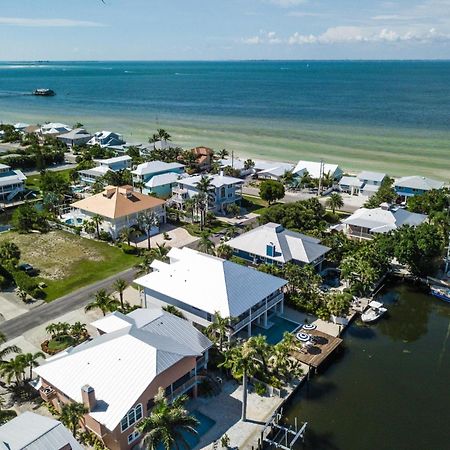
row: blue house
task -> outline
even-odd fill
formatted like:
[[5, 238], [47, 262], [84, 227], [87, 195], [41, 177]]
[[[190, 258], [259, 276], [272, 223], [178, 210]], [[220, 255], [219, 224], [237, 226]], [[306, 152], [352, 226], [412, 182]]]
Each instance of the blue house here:
[[113, 171], [118, 172], [118, 171], [131, 168], [132, 158], [127, 155], [116, 157], [105, 159], [95, 159], [94, 162], [96, 165], [96, 167], [89, 169], [79, 171], [80, 179], [81, 182], [87, 184], [94, 184], [97, 180], [105, 175], [109, 171]]
[[310, 265], [316, 268], [320, 271], [325, 255], [332, 249], [320, 244], [320, 240], [303, 234], [285, 229], [282, 225], [275, 223], [267, 223], [226, 242], [233, 249], [234, 255], [244, 259], [253, 264], [275, 264], [281, 267], [285, 264], [291, 262], [298, 265]]
[[[208, 195], [209, 200], [208, 205], [209, 210], [217, 213], [226, 214], [227, 205], [240, 202], [242, 198], [242, 186], [244, 182], [242, 179], [221, 175], [216, 175], [208, 176], [211, 184], [211, 189]], [[179, 209], [183, 210], [185, 202], [199, 194], [199, 190], [197, 184], [202, 180], [202, 175], [180, 179], [178, 183], [178, 187], [173, 190], [174, 194], [169, 202]]]
[[14, 199], [19, 193], [25, 191], [25, 186], [26, 176], [19, 170], [13, 170], [10, 166], [0, 163], [0, 199], [3, 201], [10, 201]]
[[132, 171], [133, 179], [133, 183], [144, 183], [144, 187], [143, 192], [149, 194], [153, 194], [159, 197], [169, 197], [172, 193], [172, 188], [176, 186], [178, 180], [184, 173], [184, 165], [177, 163], [168, 163], [161, 161], [152, 161], [137, 165], [135, 170]]
[[400, 196], [403, 201], [407, 201], [408, 198], [417, 195], [421, 195], [425, 193], [434, 189], [442, 189], [444, 186], [444, 182], [439, 181], [419, 176], [407, 176], [399, 179], [395, 181], [394, 186], [396, 193]]

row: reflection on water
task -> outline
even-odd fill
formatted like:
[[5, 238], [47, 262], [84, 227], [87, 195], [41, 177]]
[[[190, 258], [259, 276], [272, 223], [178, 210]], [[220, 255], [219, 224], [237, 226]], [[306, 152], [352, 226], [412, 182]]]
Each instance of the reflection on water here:
[[309, 423], [304, 444], [299, 443], [296, 449], [329, 450], [445, 450], [450, 448], [450, 387], [450, 306], [406, 284], [391, 285], [382, 295], [382, 301], [389, 305], [389, 315], [377, 324], [369, 326], [357, 321], [345, 333], [345, 351], [318, 376], [304, 386], [294, 399], [287, 413], [287, 419], [291, 424], [295, 417]]

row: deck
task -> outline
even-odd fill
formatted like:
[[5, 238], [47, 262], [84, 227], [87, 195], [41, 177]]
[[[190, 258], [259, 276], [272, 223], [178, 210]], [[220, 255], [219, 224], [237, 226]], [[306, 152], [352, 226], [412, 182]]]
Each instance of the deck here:
[[317, 368], [333, 353], [336, 348], [338, 348], [343, 341], [341, 338], [335, 337], [315, 329], [307, 332], [316, 338], [317, 342], [307, 349], [300, 350], [301, 347], [299, 342], [299, 346], [294, 349], [291, 354], [299, 361], [311, 367]]

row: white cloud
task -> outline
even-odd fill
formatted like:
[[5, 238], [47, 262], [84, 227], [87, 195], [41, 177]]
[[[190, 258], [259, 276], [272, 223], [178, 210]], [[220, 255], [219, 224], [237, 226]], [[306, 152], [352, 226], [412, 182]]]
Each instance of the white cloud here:
[[307, 3], [308, 0], [267, 0], [265, 1], [282, 7], [292, 7]]
[[75, 20], [59, 18], [51, 19], [22, 18], [13, 17], [0, 17], [0, 25], [20, 26], [25, 27], [102, 27], [106, 25], [97, 22], [89, 21]]
[[273, 31], [267, 32], [263, 30], [260, 30], [259, 34], [248, 38], [244, 38], [242, 41], [243, 43], [251, 45], [268, 44], [280, 44], [284, 41], [283, 40], [277, 36], [276, 32]]
[[287, 15], [291, 17], [323, 17], [327, 14], [310, 12], [299, 11], [290, 11]]

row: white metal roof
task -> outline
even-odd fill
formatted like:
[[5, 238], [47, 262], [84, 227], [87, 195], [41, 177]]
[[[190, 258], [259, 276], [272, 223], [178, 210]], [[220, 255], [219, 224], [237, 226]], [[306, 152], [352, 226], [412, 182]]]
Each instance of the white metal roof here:
[[184, 247], [183, 249], [172, 248], [169, 254], [172, 263], [161, 265], [158, 269], [151, 273], [135, 280], [136, 284], [212, 314], [218, 312], [224, 317], [237, 317], [286, 284], [286, 280], [263, 273], [252, 268], [247, 267]]
[[424, 222], [427, 218], [427, 216], [422, 214], [412, 213], [402, 208], [388, 210], [381, 208], [368, 209], [366, 208], [360, 208], [348, 218], [343, 220], [343, 223], [350, 225], [366, 228], [373, 232], [386, 232], [400, 227], [404, 225], [416, 226]]
[[176, 162], [168, 163], [161, 161], [153, 161], [144, 163], [138, 165], [135, 170], [132, 171], [133, 174], [138, 175], [146, 175], [165, 171], [169, 172], [169, 171], [177, 169], [184, 168], [184, 165]]
[[176, 183], [180, 178], [180, 174], [172, 172], [171, 172], [153, 176], [145, 185], [148, 188], [155, 188], [159, 186], [164, 186], [168, 184]]
[[361, 180], [365, 180], [372, 181], [381, 182], [387, 176], [386, 173], [382, 173], [369, 171], [361, 171], [363, 172], [359, 173], [357, 177]]
[[258, 174], [261, 175], [268, 174], [276, 177], [280, 177], [284, 175], [287, 172], [292, 171], [292, 170], [294, 166], [293, 165], [285, 166], [287, 165], [283, 165], [281, 166], [276, 166], [266, 169], [259, 171]]
[[410, 176], [406, 177], [403, 177], [395, 181], [394, 186], [397, 187], [402, 187], [416, 189], [424, 190], [425, 191], [435, 189], [440, 189], [444, 187], [444, 182], [439, 181], [424, 177], [418, 176]]
[[[300, 160], [294, 168], [293, 173], [297, 173], [302, 172], [306, 170], [312, 178], [320, 178], [320, 170], [321, 162], [307, 161]], [[338, 164], [334, 164], [324, 163], [323, 168], [323, 174], [330, 173], [331, 177], [335, 175], [339, 168]]]
[[144, 310], [137, 310], [131, 315], [126, 316], [116, 313], [94, 323], [97, 328], [111, 331], [90, 341], [68, 350], [37, 368], [35, 373], [75, 401], [81, 402], [81, 388], [86, 384], [94, 388], [98, 406], [89, 414], [97, 421], [105, 425], [109, 430], [113, 430], [154, 378], [182, 359], [187, 356], [200, 356], [212, 343], [188, 322], [167, 313], [156, 313]]
[[362, 183], [358, 177], [348, 176], [343, 176], [339, 182], [339, 185], [342, 186], [348, 186], [361, 187]]
[[[16, 170], [12, 170], [5, 175], [5, 172], [1, 173], [0, 174], [0, 186], [8, 186], [14, 184], [18, 184], [24, 182], [27, 178], [23, 173], [22, 171], [15, 169]], [[3, 168], [8, 168], [9, 166], [4, 165], [6, 166]]]
[[63, 448], [69, 444], [72, 450], [83, 450], [83, 447], [77, 442], [69, 431], [57, 420], [26, 411], [0, 427], [0, 450], [55, 450]]
[[131, 161], [132, 159], [131, 157], [127, 155], [122, 155], [124, 156], [120, 156], [104, 159], [94, 159], [94, 162], [101, 165], [110, 165], [118, 162]]
[[284, 229], [280, 224], [273, 223], [269, 223], [258, 227], [233, 239], [229, 240], [226, 244], [233, 248], [257, 255], [263, 257], [267, 257], [266, 249], [268, 244], [273, 244], [275, 248], [275, 255], [268, 258], [284, 263], [294, 260], [306, 263], [311, 263], [327, 253], [331, 249], [320, 244], [320, 240], [299, 233]]
[[[213, 187], [219, 188], [226, 185], [238, 184], [242, 184], [245, 182], [241, 179], [227, 176], [223, 175], [210, 175], [209, 178]], [[180, 180], [180, 184], [192, 187], [197, 188], [197, 183], [201, 181], [202, 177], [201, 174], [197, 176], [189, 177]]]

